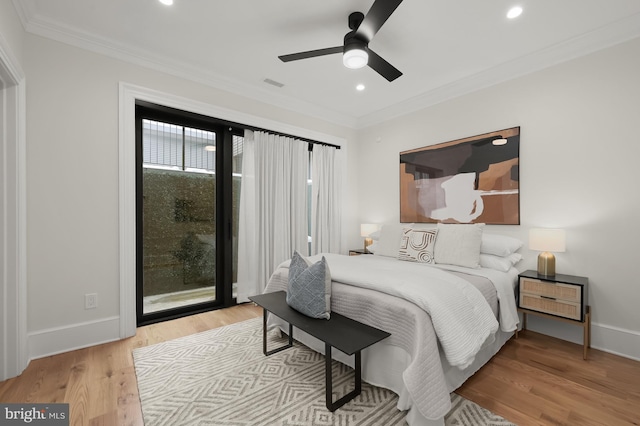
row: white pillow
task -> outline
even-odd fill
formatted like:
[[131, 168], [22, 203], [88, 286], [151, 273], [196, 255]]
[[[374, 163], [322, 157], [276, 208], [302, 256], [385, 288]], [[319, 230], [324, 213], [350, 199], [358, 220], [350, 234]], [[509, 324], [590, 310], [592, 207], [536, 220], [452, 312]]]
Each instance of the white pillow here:
[[488, 268], [504, 272], [508, 272], [511, 268], [513, 266], [522, 259], [521, 255], [517, 253], [513, 253], [505, 257], [502, 257], [489, 254], [480, 253], [480, 257], [479, 262], [481, 267]]
[[374, 240], [374, 242], [368, 246], [367, 245], [367, 250], [371, 253], [375, 254], [377, 250], [378, 246], [378, 241], [376, 240]]
[[403, 227], [399, 224], [384, 224], [380, 231], [380, 237], [378, 241], [378, 245], [374, 255], [387, 256], [397, 258], [400, 247], [401, 236]]
[[480, 250], [482, 239], [483, 224], [443, 224], [439, 223], [437, 227], [437, 235], [434, 252], [435, 258], [435, 263], [455, 265], [472, 268], [479, 268]]
[[402, 234], [400, 248], [398, 254], [398, 259], [408, 261], [424, 263], [434, 263], [434, 249], [437, 232], [437, 229], [420, 229], [404, 228]]
[[482, 233], [481, 253], [490, 254], [503, 257], [515, 252], [521, 247], [523, 246], [523, 242], [516, 238], [503, 235]]

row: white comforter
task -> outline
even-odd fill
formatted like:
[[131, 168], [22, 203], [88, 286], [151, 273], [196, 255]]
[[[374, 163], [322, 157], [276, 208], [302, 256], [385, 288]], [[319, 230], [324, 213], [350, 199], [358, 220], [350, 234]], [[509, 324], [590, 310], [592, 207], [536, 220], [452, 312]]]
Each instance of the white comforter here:
[[[398, 408], [404, 411], [414, 405], [426, 419], [442, 418], [450, 409], [449, 393], [456, 388], [448, 388], [439, 353], [434, 319], [422, 308], [415, 304], [404, 301], [404, 294], [421, 290], [419, 285], [408, 284], [410, 280], [418, 278], [419, 282], [426, 282], [428, 274], [433, 275], [446, 287], [467, 287], [455, 278], [445, 278], [446, 273], [428, 265], [405, 262], [379, 256], [353, 256], [325, 255], [332, 275], [333, 284], [332, 310], [367, 324], [384, 329], [392, 333], [391, 337], [368, 349], [377, 351], [387, 346], [402, 348], [411, 359], [400, 371], [401, 381], [408, 392], [408, 401], [401, 397]], [[501, 330], [509, 330], [517, 320], [513, 290], [514, 275], [483, 269], [474, 270], [452, 267], [451, 269], [487, 277], [496, 285], [499, 302]], [[274, 273], [264, 292], [287, 290], [288, 262], [283, 262]], [[474, 349], [464, 344], [461, 349], [455, 349], [456, 344], [452, 343], [454, 356], [463, 366], [473, 355]], [[363, 353], [363, 378], [371, 383], [387, 387], [402, 396], [402, 386], [392, 386], [390, 382], [370, 380], [367, 376], [366, 359]], [[478, 291], [474, 286], [473, 290], [461, 290], [468, 295]], [[466, 303], [476, 299], [475, 295], [465, 297]], [[436, 302], [425, 302], [426, 296], [420, 296], [424, 303], [431, 306]], [[482, 337], [473, 339], [473, 346], [477, 346]], [[482, 326], [492, 331], [496, 324], [488, 325]], [[375, 288], [369, 289], [363, 281], [367, 281]], [[386, 296], [389, 291], [393, 292], [394, 297]], [[486, 301], [482, 300], [479, 306], [487, 305]], [[508, 324], [503, 326], [503, 316]]]
[[[464, 368], [472, 363], [477, 353], [484, 345], [492, 342], [494, 334], [498, 329], [498, 322], [482, 294], [472, 285], [460, 277], [421, 263], [403, 262], [378, 256], [364, 256], [352, 257], [334, 254], [323, 254], [327, 260], [333, 280], [343, 283], [374, 290], [405, 299], [415, 304], [427, 312], [431, 317], [433, 325], [448, 362], [455, 367]], [[309, 259], [313, 261], [319, 260], [322, 254]]]

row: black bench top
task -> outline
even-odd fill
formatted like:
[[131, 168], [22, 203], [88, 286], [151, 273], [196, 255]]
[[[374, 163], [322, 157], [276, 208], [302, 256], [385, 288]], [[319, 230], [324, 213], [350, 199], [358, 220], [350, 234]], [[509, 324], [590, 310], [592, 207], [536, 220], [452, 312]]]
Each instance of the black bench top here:
[[248, 297], [253, 302], [287, 322], [348, 355], [351, 355], [390, 336], [390, 333], [359, 322], [334, 312], [331, 312], [329, 320], [312, 318], [305, 315], [290, 307], [286, 302], [286, 292], [280, 291]]

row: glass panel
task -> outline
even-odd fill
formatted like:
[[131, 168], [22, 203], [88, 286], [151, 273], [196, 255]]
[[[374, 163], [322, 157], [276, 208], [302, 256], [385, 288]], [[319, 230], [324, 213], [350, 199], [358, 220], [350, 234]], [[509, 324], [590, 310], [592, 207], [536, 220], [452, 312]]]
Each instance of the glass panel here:
[[216, 156], [215, 133], [197, 129], [185, 128], [185, 167], [187, 170], [192, 169], [199, 169], [199, 171], [208, 171], [215, 172], [215, 160]]
[[243, 148], [244, 138], [240, 136], [234, 135], [232, 141], [232, 201], [233, 199], [232, 211], [232, 283], [234, 283], [233, 294], [233, 298], [237, 297], [237, 291], [236, 287], [237, 279], [238, 242], [239, 216], [239, 211], [242, 175], [242, 168]]
[[143, 314], [215, 300], [216, 250], [216, 204], [215, 151], [210, 148], [205, 151], [205, 147], [215, 147], [215, 133], [208, 132], [144, 120], [143, 127], [143, 242]]
[[183, 159], [182, 143], [183, 127], [151, 120], [143, 119], [143, 163], [146, 165], [165, 166], [165, 167], [182, 169]]

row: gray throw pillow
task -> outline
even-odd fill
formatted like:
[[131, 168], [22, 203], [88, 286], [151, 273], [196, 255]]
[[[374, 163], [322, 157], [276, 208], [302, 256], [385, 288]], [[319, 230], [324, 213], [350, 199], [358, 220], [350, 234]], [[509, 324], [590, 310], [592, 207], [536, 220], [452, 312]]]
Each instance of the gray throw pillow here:
[[289, 305], [294, 309], [310, 317], [329, 319], [330, 315], [331, 278], [329, 269], [324, 255], [321, 260], [312, 264], [305, 259], [296, 251], [293, 255], [290, 265], [289, 270], [288, 288], [286, 300]]

